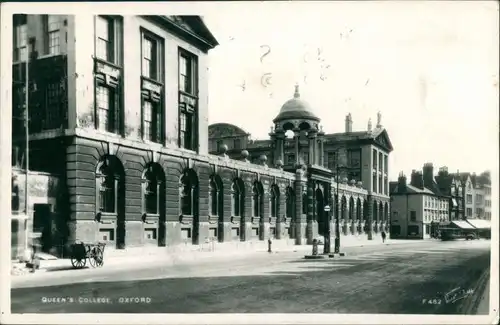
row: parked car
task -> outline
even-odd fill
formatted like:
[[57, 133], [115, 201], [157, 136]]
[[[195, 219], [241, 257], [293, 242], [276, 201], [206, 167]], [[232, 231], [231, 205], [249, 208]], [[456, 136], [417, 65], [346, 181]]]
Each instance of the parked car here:
[[478, 239], [478, 238], [474, 233], [470, 233], [466, 235], [466, 240], [471, 240]]

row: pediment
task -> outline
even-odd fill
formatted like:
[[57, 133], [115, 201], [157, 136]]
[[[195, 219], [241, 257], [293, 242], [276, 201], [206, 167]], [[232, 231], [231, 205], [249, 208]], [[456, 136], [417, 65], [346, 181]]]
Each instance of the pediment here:
[[170, 19], [180, 26], [190, 31], [191, 32], [196, 34], [196, 32], [193, 28], [183, 17], [179, 16], [168, 16], [169, 20]]
[[393, 150], [393, 147], [386, 130], [383, 130], [375, 139], [376, 144], [384, 148], [389, 152]]

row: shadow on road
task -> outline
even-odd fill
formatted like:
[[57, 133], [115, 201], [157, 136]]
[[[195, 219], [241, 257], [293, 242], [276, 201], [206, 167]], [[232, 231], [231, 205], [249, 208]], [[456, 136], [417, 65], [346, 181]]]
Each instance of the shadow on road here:
[[68, 266], [60, 266], [48, 267], [46, 268], [46, 272], [63, 271], [72, 270], [76, 271], [90, 269], [89, 265], [81, 268], [74, 268], [74, 267], [70, 265]]
[[[283, 269], [256, 271], [246, 276], [228, 269], [202, 277], [175, 277], [156, 279], [76, 283], [45, 287], [15, 289], [11, 291], [12, 313], [221, 313], [327, 313], [414, 314], [473, 314], [473, 308], [464, 308], [471, 296], [452, 302], [444, 301], [445, 294], [458, 287], [468, 290], [478, 285], [477, 280], [490, 265], [489, 253], [445, 265], [426, 264], [425, 258], [417, 260], [413, 263], [388, 263], [384, 261], [373, 261], [351, 267], [336, 266], [328, 260], [315, 265], [291, 266], [289, 271], [284, 265]], [[109, 298], [109, 303], [81, 303], [77, 301], [81, 298]], [[43, 297], [68, 297], [73, 301], [43, 303]], [[123, 302], [126, 297], [145, 297], [150, 299], [149, 303]]]

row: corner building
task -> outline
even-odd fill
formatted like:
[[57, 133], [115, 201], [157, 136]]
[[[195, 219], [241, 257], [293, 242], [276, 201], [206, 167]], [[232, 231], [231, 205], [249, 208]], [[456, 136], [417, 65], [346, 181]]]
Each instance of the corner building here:
[[290, 228], [289, 236], [296, 239], [296, 243], [311, 242], [317, 235], [323, 235], [327, 230], [326, 226], [329, 219], [324, 209], [324, 205], [330, 205], [333, 210], [330, 227], [333, 235], [334, 219], [338, 213], [341, 232], [342, 236], [360, 236], [367, 235], [370, 239], [373, 233], [389, 230], [389, 201], [388, 160], [389, 154], [393, 149], [387, 131], [382, 127], [380, 112], [378, 115], [376, 128], [372, 129], [371, 119], [368, 123], [368, 129], [364, 131], [352, 131], [352, 114], [346, 116], [344, 133], [325, 134], [320, 125], [321, 119], [315, 115], [307, 101], [302, 99], [297, 85], [293, 97], [284, 103], [275, 119], [267, 140], [250, 140], [250, 134], [235, 125], [224, 123], [212, 124], [209, 128], [209, 148], [211, 153], [224, 153], [235, 159], [247, 160], [257, 165], [267, 165], [268, 161], [275, 168], [296, 174], [294, 191], [296, 200], [296, 211], [291, 217], [294, 227]]

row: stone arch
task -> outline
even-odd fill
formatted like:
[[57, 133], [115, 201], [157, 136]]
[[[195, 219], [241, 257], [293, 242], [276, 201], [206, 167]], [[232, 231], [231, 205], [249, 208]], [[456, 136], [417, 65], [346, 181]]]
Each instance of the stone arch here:
[[142, 181], [142, 218], [144, 223], [149, 219], [153, 218], [157, 220], [158, 224], [158, 246], [166, 246], [166, 230], [165, 226], [166, 216], [166, 175], [161, 165], [155, 162], [151, 162], [146, 165], [143, 171], [141, 179]]
[[216, 174], [212, 174], [209, 179], [209, 190], [210, 212], [210, 216], [216, 216], [218, 221], [217, 234], [217, 238], [219, 242], [224, 242], [224, 199], [224, 192], [223, 183], [220, 175]]
[[380, 201], [379, 204], [379, 222], [383, 222], [385, 221], [384, 206], [382, 201]]
[[264, 191], [262, 183], [260, 181], [256, 180], [253, 184], [252, 189], [252, 202], [253, 204], [252, 209], [253, 213], [253, 217], [257, 218], [261, 221], [264, 216]]
[[302, 214], [307, 215], [308, 209], [308, 200], [307, 193], [308, 192], [304, 191], [302, 193]]
[[362, 212], [361, 199], [358, 197], [356, 201], [356, 219], [357, 221], [361, 221], [362, 219]]
[[294, 124], [290, 122], [285, 122], [287, 123], [284, 123], [282, 127], [283, 131], [288, 132], [286, 131], [292, 130], [296, 129], [295, 128]]
[[363, 202], [363, 221], [367, 222], [368, 221], [369, 207], [368, 200], [364, 199]]
[[346, 195], [342, 195], [341, 204], [341, 217], [343, 224], [342, 230], [344, 235], [347, 235], [347, 231], [348, 227], [347, 222], [347, 200], [345, 196]]
[[311, 129], [312, 127], [310, 123], [305, 121], [301, 122], [298, 126], [298, 128], [302, 131], [307, 131]]
[[322, 190], [318, 187], [315, 191], [316, 221], [317, 219], [318, 225], [318, 234], [320, 235], [324, 235], [326, 229], [325, 224], [324, 211], [323, 211], [325, 204], [325, 198]]
[[[372, 206], [373, 214], [372, 221], [378, 222], [378, 203], [375, 199], [373, 202], [373, 208]], [[374, 228], [375, 232], [377, 232], [377, 227]]]
[[234, 178], [232, 183], [231, 190], [231, 214], [232, 218], [237, 218], [241, 224], [239, 225], [240, 231], [240, 240], [244, 241], [246, 239], [245, 234], [245, 225], [244, 221], [245, 219], [245, 197], [246, 189], [244, 181], [240, 178]]
[[290, 226], [288, 230], [289, 237], [292, 238], [296, 238], [295, 233], [294, 228], [295, 230], [296, 215], [295, 210], [296, 208], [295, 203], [296, 199], [295, 196], [295, 192], [291, 186], [288, 186], [285, 191], [285, 216], [286, 220], [290, 220]]
[[[96, 167], [96, 220], [100, 223], [102, 219], [108, 219], [116, 222], [111, 226], [100, 226], [100, 228], [109, 232], [109, 240], [114, 241], [117, 249], [124, 249], [126, 237], [125, 220], [125, 172], [123, 164], [117, 156], [104, 154], [99, 160]], [[111, 225], [109, 222], [105, 224]]]
[[273, 218], [279, 218], [280, 208], [280, 192], [279, 188], [277, 184], [273, 184], [270, 188], [270, 199], [269, 197], [270, 203], [270, 216]]
[[355, 207], [354, 198], [351, 196], [350, 195], [349, 202], [349, 219], [351, 220], [355, 220], [356, 216], [355, 211]]
[[180, 201], [180, 208], [181, 222], [186, 223], [190, 221], [192, 222], [192, 244], [199, 244], [199, 226], [200, 228], [199, 219], [199, 182], [197, 174], [192, 168], [185, 168], [179, 179]]

